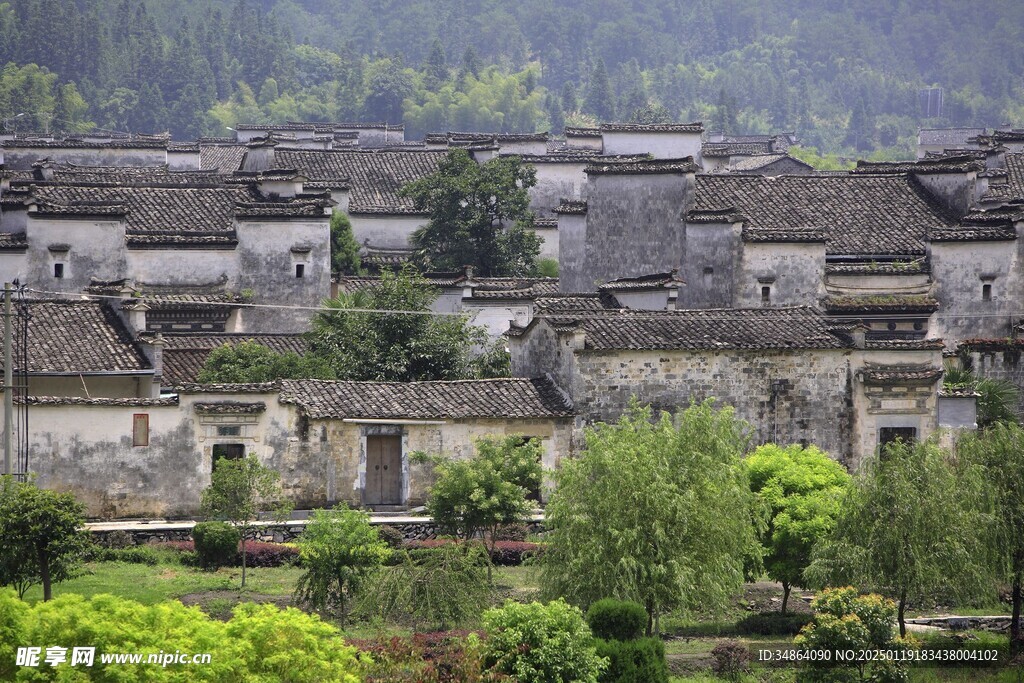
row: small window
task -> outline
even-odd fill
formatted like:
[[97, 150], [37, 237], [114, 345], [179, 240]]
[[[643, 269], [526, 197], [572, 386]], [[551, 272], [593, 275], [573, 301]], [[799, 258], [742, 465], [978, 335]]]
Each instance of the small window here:
[[149, 446], [149, 418], [148, 414], [135, 414], [133, 417], [133, 446]]
[[221, 459], [238, 460], [244, 458], [245, 454], [245, 449], [243, 444], [216, 444], [213, 446], [212, 459], [212, 468], [216, 469], [218, 463]]
[[887, 329], [890, 331], [896, 331], [897, 327], [897, 323], [892, 321], [887, 324]]
[[304, 274], [305, 264], [296, 264], [295, 269], [295, 278], [303, 278]]
[[241, 434], [241, 425], [221, 425], [217, 427], [217, 437], [240, 436]]
[[703, 275], [705, 276], [709, 276], [713, 275], [714, 271], [715, 270], [711, 267], [704, 267], [703, 270]]
[[64, 263], [54, 263], [54, 277], [60, 279], [64, 277]]
[[911, 444], [917, 439], [917, 429], [912, 427], [883, 427], [879, 429], [879, 443], [880, 451], [884, 456], [887, 450], [890, 445], [898, 442], [902, 442], [907, 444]]
[[992, 284], [983, 284], [982, 291], [982, 295], [983, 301], [992, 301]]
[[761, 303], [766, 305], [771, 303], [771, 286], [761, 286]]

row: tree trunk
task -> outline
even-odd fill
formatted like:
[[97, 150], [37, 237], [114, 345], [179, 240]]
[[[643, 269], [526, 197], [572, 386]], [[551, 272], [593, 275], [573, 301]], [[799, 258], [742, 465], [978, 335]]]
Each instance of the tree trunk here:
[[905, 589], [901, 591], [898, 606], [898, 620], [900, 635], [901, 639], [906, 637], [905, 610], [906, 604], [906, 591]]
[[1022, 641], [1021, 628], [1020, 622], [1021, 622], [1022, 601], [1024, 589], [1019, 575], [1013, 582], [1011, 595], [1012, 605], [1010, 631], [1010, 658], [1012, 659], [1024, 649], [1024, 641]]
[[243, 589], [246, 584], [246, 542], [245, 533], [243, 529], [241, 540], [242, 571], [241, 586]]
[[784, 594], [781, 607], [781, 614], [785, 615], [787, 611], [787, 606], [792, 587], [790, 583], [783, 581], [782, 584]]
[[646, 603], [646, 609], [648, 617], [646, 631], [645, 635], [648, 637], [652, 637], [654, 622], [654, 610], [653, 601], [649, 600]]
[[38, 552], [39, 558], [39, 565], [43, 591], [43, 597], [44, 601], [48, 601], [52, 599], [52, 589], [49, 564], [49, 555], [44, 549], [40, 548]]

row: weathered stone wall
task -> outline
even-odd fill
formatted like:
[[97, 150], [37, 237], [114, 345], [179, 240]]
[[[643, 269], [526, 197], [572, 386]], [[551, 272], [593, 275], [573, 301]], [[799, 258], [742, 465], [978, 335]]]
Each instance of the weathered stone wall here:
[[739, 224], [701, 224], [691, 223], [685, 225], [685, 254], [682, 271], [687, 285], [681, 288], [677, 304], [679, 308], [728, 308], [733, 306], [735, 277], [734, 272], [740, 260], [743, 246], [740, 237], [741, 228]]
[[9, 148], [3, 150], [3, 161], [5, 168], [12, 170], [30, 170], [35, 162], [45, 157], [58, 164], [71, 164], [85, 166], [112, 166], [153, 167], [167, 164], [167, 150], [161, 147], [145, 148], [69, 148], [47, 147], [45, 148]]
[[1017, 414], [1024, 417], [1024, 360], [1022, 353], [1024, 346], [1008, 345], [992, 345], [982, 350], [974, 349], [961, 349], [961, 362], [979, 378], [1008, 381], [1020, 390], [1020, 396], [1017, 408]]
[[559, 248], [558, 256], [559, 266], [559, 291], [567, 293], [588, 292], [596, 291], [597, 284], [593, 277], [586, 271], [587, 261], [585, 257], [587, 237], [587, 216], [576, 214], [560, 214], [558, 218]]
[[537, 213], [538, 217], [550, 217], [554, 215], [554, 209], [560, 205], [562, 199], [578, 200], [585, 199], [586, 176], [583, 170], [588, 162], [578, 162], [554, 163], [538, 163], [532, 164], [536, 171], [537, 184], [529, 190], [530, 209]]
[[691, 156], [698, 165], [702, 163], [702, 135], [698, 132], [674, 132], [670, 133], [654, 132], [618, 132], [602, 131], [604, 155], [650, 154], [656, 159], [676, 159]]
[[375, 424], [371, 421], [357, 423], [338, 420], [315, 420], [310, 423], [307, 440], [291, 444], [290, 451], [324, 463], [324, 477], [321, 481], [310, 480], [315, 496], [303, 507], [321, 507], [341, 502], [362, 506], [366, 477], [366, 437], [374, 434], [401, 436], [402, 452], [402, 504], [409, 506], [423, 505], [433, 481], [433, 465], [412, 463], [409, 456], [414, 452], [468, 459], [475, 451], [475, 441], [481, 437], [514, 434], [540, 438], [543, 449], [542, 465], [548, 472], [557, 468], [560, 460], [571, 452], [572, 419], [507, 420], [480, 419], [396, 424]]
[[[954, 348], [959, 341], [972, 338], [1009, 338], [1012, 326], [1019, 318], [1019, 302], [1022, 296], [1021, 277], [1021, 250], [1024, 246], [1019, 239], [1014, 242], [931, 242], [931, 268], [933, 279], [933, 295], [940, 303], [936, 334], [945, 341], [948, 348]], [[987, 284], [991, 285], [991, 301], [983, 300], [983, 287]]]
[[[113, 280], [125, 277], [126, 267], [124, 222], [116, 220], [68, 220], [45, 217], [31, 217], [26, 235], [28, 240], [27, 263], [27, 285], [47, 291], [80, 292], [90, 283], [90, 279]], [[64, 264], [63, 278], [55, 278], [54, 265], [58, 263]], [[66, 245], [68, 249], [59, 251], [50, 250], [55, 245]]]
[[429, 221], [426, 216], [412, 215], [366, 214], [350, 214], [354, 239], [361, 245], [367, 244], [372, 247], [386, 249], [404, 249], [410, 246], [410, 239], [414, 231]]
[[754, 442], [813, 443], [845, 462], [851, 459], [852, 430], [854, 426], [850, 353], [845, 351], [775, 350], [749, 351], [732, 350], [728, 351], [631, 351], [578, 353], [576, 357], [581, 378], [581, 393], [572, 397], [587, 420], [616, 421], [633, 396], [657, 410], [676, 412], [693, 402], [715, 397], [718, 404], [734, 406], [738, 417], [750, 423]]
[[824, 283], [825, 243], [743, 243], [740, 263], [733, 288], [733, 305], [739, 307], [756, 307], [762, 305], [762, 287], [770, 287], [770, 306], [806, 305], [816, 306], [825, 294]]
[[575, 257], [565, 258], [566, 251], [580, 248], [576, 236], [560, 235], [560, 277], [567, 278], [568, 286], [562, 286], [563, 291], [594, 291], [596, 283], [603, 283], [615, 278], [637, 276], [679, 268], [682, 262], [684, 241], [682, 217], [690, 181], [687, 176], [678, 174], [652, 175], [631, 175], [604, 174], [589, 176], [588, 205], [582, 263]]
[[[314, 307], [330, 295], [331, 283], [329, 216], [325, 215], [312, 219], [281, 221], [239, 221], [237, 227], [238, 291], [252, 290], [255, 302], [285, 306]], [[273, 333], [305, 331], [313, 312], [308, 310], [263, 309], [257, 308], [244, 311], [240, 318], [243, 322], [245, 332], [260, 332]], [[296, 268], [299, 264], [303, 266], [302, 277], [297, 277]]]

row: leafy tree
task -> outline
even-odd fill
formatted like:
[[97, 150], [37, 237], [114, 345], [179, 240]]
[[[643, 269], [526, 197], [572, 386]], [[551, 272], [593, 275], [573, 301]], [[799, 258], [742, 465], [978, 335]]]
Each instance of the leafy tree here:
[[343, 627], [350, 599], [361, 589], [362, 583], [390, 557], [391, 551], [369, 522], [369, 515], [356, 510], [341, 509], [337, 510], [316, 510], [298, 540], [301, 564], [306, 571], [300, 578], [295, 591], [296, 596], [318, 609], [336, 607]]
[[745, 461], [751, 489], [766, 518], [766, 524], [759, 534], [765, 568], [770, 578], [782, 584], [784, 593], [781, 610], [785, 614], [792, 586], [803, 585], [803, 573], [810, 562], [810, 553], [815, 543], [830, 534], [839, 511], [839, 503], [850, 478], [843, 466], [813, 446], [806, 448], [795, 445], [784, 448], [774, 444], [767, 444], [757, 448]]
[[223, 519], [237, 525], [242, 533], [241, 545], [242, 567], [241, 586], [245, 588], [247, 559], [246, 536], [262, 511], [271, 511], [280, 516], [286, 515], [290, 509], [290, 504], [277, 498], [281, 496], [280, 474], [274, 470], [261, 464], [255, 453], [236, 460], [221, 459], [213, 469], [210, 486], [201, 493], [201, 510], [205, 516]]
[[413, 92], [413, 85], [411, 76], [398, 60], [386, 59], [371, 65], [367, 78], [367, 94], [364, 103], [364, 112], [369, 119], [391, 123], [401, 123], [403, 100]]
[[334, 371], [327, 359], [311, 354], [299, 354], [291, 351], [279, 353], [255, 341], [244, 341], [234, 345], [225, 344], [211, 351], [197, 377], [199, 383], [256, 383], [274, 381], [280, 379], [334, 379]]
[[91, 543], [85, 530], [84, 506], [75, 500], [74, 495], [38, 488], [34, 483], [17, 481], [9, 475], [0, 477], [0, 585], [14, 587], [21, 598], [33, 584], [42, 583], [44, 601], [52, 599], [52, 584], [73, 577], [82, 555]]
[[1024, 650], [1024, 642], [1020, 625], [1024, 600], [1024, 428], [1014, 423], [997, 422], [977, 434], [965, 434], [957, 444], [957, 454], [981, 465], [984, 469], [987, 490], [991, 498], [992, 508], [992, 538], [986, 544], [990, 549], [997, 577], [1011, 585], [1011, 612], [1010, 639], [1011, 657]]
[[557, 484], [546, 510], [548, 545], [540, 559], [542, 592], [548, 596], [562, 596], [576, 604], [586, 605], [605, 597], [633, 600], [645, 606], [648, 616], [648, 635], [657, 630], [659, 615], [676, 608], [720, 608], [742, 584], [744, 559], [754, 542], [750, 513], [750, 494], [741, 460], [746, 438], [744, 425], [735, 418], [731, 408], [716, 410], [711, 401], [692, 405], [674, 417], [666, 413], [652, 423], [651, 409], [633, 405], [617, 424], [599, 424], [586, 432], [586, 446], [579, 457], [564, 462], [555, 476]]
[[333, 210], [330, 225], [332, 271], [338, 274], [351, 275], [358, 275], [362, 274], [361, 258], [359, 253], [360, 247], [354, 237], [351, 222], [346, 214], [338, 210]]
[[804, 577], [813, 586], [859, 585], [897, 599], [900, 636], [906, 636], [905, 611], [909, 603], [926, 604], [936, 598], [966, 600], [983, 594], [986, 584], [984, 530], [988, 524], [977, 503], [983, 498], [983, 480], [979, 469], [967, 461], [956, 461], [932, 442], [894, 443], [876, 458], [864, 464], [844, 496], [832, 535], [812, 550], [812, 561]]
[[615, 100], [609, 79], [608, 73], [603, 59], [599, 58], [595, 64], [589, 82], [583, 109], [597, 118], [600, 122], [609, 122], [615, 120]]
[[[533, 505], [526, 499], [529, 493], [540, 488], [542, 473], [541, 462], [542, 450], [537, 440], [525, 440], [519, 435], [510, 435], [500, 438], [483, 438], [476, 441], [476, 453], [467, 460], [434, 457], [436, 480], [430, 491], [426, 507], [430, 515], [443, 531], [468, 541], [482, 535], [488, 547], [489, 555], [493, 555], [498, 527], [525, 521]], [[488, 578], [492, 574], [488, 566]]]
[[499, 157], [478, 165], [465, 150], [454, 149], [442, 160], [436, 173], [409, 183], [402, 190], [403, 195], [410, 197], [417, 209], [429, 213], [430, 220], [413, 234], [412, 240], [420, 265], [433, 270], [457, 270], [466, 265], [474, 265], [481, 276], [525, 276], [531, 272], [540, 249], [540, 239], [532, 232], [534, 216], [529, 210], [528, 189], [536, 185], [536, 171], [531, 167], [522, 165], [518, 157]]
[[559, 599], [546, 605], [539, 603], [521, 604], [509, 600], [503, 607], [490, 610], [484, 614], [484, 623], [488, 636], [486, 643], [486, 659], [493, 669], [523, 683], [597, 683], [599, 674], [607, 667], [607, 660], [598, 656], [591, 633], [579, 609]]
[[[465, 379], [474, 377], [479, 369], [472, 354], [473, 347], [487, 347], [489, 343], [484, 329], [470, 326], [464, 316], [431, 314], [430, 307], [439, 294], [423, 277], [409, 267], [398, 273], [384, 272], [375, 286], [359, 293], [358, 297], [342, 296], [323, 302], [331, 310], [318, 312], [313, 319], [309, 339], [310, 353], [329, 363], [337, 379], [368, 381], [415, 381]], [[369, 309], [375, 311], [399, 311], [403, 313], [366, 312], [352, 309]]]

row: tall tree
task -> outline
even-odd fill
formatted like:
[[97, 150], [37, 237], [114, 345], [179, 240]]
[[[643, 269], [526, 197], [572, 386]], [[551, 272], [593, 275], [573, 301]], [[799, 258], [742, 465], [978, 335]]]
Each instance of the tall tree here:
[[584, 104], [584, 111], [596, 117], [599, 121], [606, 122], [615, 121], [615, 100], [606, 67], [603, 59], [599, 58], [592, 71], [588, 85], [587, 94]]
[[546, 508], [547, 547], [540, 559], [542, 592], [549, 597], [564, 596], [571, 602], [585, 606], [607, 596], [642, 603], [648, 614], [648, 635], [658, 630], [659, 616], [673, 609], [720, 609], [742, 585], [744, 560], [755, 542], [750, 514], [750, 493], [741, 461], [746, 439], [744, 425], [736, 419], [731, 408], [716, 410], [711, 401], [693, 405], [674, 417], [666, 413], [653, 422], [650, 408], [634, 407], [615, 424], [599, 424], [585, 433], [586, 447], [579, 457], [564, 461], [555, 476], [557, 485]]
[[430, 53], [424, 66], [424, 85], [429, 89], [436, 89], [443, 83], [448, 80], [448, 70], [443, 43], [436, 37], [432, 45]]
[[745, 463], [756, 505], [764, 516], [765, 525], [758, 533], [762, 549], [764, 566], [770, 578], [781, 583], [783, 587], [782, 613], [786, 612], [791, 587], [804, 585], [803, 573], [810, 562], [811, 551], [816, 543], [830, 534], [839, 511], [839, 504], [850, 478], [844, 467], [825, 453], [812, 446], [805, 448], [795, 445], [784, 448], [774, 444], [767, 444], [757, 448], [747, 459]]
[[533, 232], [534, 213], [530, 212], [528, 190], [536, 184], [536, 171], [522, 164], [518, 157], [499, 157], [482, 164], [475, 162], [465, 150], [454, 149], [443, 159], [435, 173], [410, 183], [401, 189], [402, 194], [411, 198], [416, 208], [429, 214], [429, 221], [413, 234], [412, 242], [417, 251], [417, 259], [423, 267], [433, 270], [457, 270], [466, 265], [474, 266], [478, 274], [484, 276], [524, 276], [532, 273], [541, 242]]
[[951, 459], [950, 454], [931, 442], [897, 443], [889, 445], [878, 457], [864, 464], [845, 495], [832, 535], [812, 550], [812, 562], [804, 574], [811, 586], [835, 586], [852, 585], [882, 593], [897, 600], [900, 636], [906, 636], [905, 612], [909, 604], [927, 604], [940, 595], [945, 599], [972, 599], [984, 594], [988, 584], [984, 530], [988, 522], [977, 503], [984, 498], [984, 482], [981, 471], [969, 461]]

